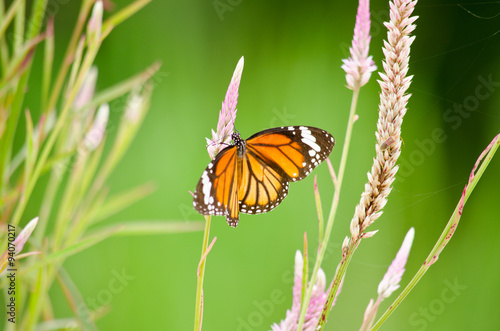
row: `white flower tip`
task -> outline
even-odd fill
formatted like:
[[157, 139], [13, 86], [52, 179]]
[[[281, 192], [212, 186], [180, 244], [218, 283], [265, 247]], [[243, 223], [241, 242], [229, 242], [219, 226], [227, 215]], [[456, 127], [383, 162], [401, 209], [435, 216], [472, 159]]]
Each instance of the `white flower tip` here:
[[106, 103], [100, 106], [95, 117], [94, 122], [84, 138], [84, 144], [89, 150], [93, 150], [97, 148], [100, 144], [104, 136], [109, 116], [109, 105]]
[[407, 233], [403, 242], [402, 247], [402, 248], [404, 247], [409, 253], [409, 251], [411, 248], [413, 241], [415, 233], [415, 231], [413, 227], [407, 232]]
[[303, 265], [303, 257], [301, 252], [299, 251], [301, 250], [297, 250], [295, 256], [295, 264], [296, 266], [299, 265], [302, 267]]
[[31, 230], [32, 231], [36, 226], [39, 220], [39, 217], [38, 216], [36, 217], [30, 221], [26, 227], [27, 228]]
[[238, 62], [237, 67], [236, 65], [236, 70], [241, 71], [243, 70], [244, 64], [244, 56], [242, 56]]
[[234, 72], [233, 75], [229, 89], [231, 89], [231, 86], [235, 84], [236, 84], [235, 87], [236, 89], [239, 85], [239, 82], [241, 78], [244, 65], [244, 57], [242, 56], [238, 62]]
[[142, 108], [144, 101], [144, 97], [140, 94], [138, 89], [134, 89], [131, 93], [131, 94], [128, 100], [125, 112], [125, 118], [131, 122], [134, 123], [138, 123], [141, 117], [142, 113]]
[[344, 240], [342, 245], [342, 249], [343, 251], [347, 249], [347, 247], [349, 244], [349, 238], [347, 235]]
[[362, 238], [370, 238], [374, 236], [379, 230], [376, 230], [372, 231], [366, 232], [362, 234]]
[[23, 249], [25, 244], [33, 231], [37, 225], [39, 218], [40, 217], [35, 217], [35, 218], [31, 220], [16, 238], [13, 243], [16, 245], [16, 254], [19, 254], [22, 250]]
[[101, 23], [102, 22], [103, 8], [103, 4], [102, 0], [97, 0], [94, 5], [92, 12], [92, 16], [90, 17], [100, 19]]
[[97, 77], [98, 71], [98, 70], [97, 66], [93, 65], [89, 70], [89, 73], [88, 71], [87, 76], [91, 76], [92, 78]]
[[316, 292], [317, 291], [324, 292], [326, 284], [326, 276], [324, 272], [320, 267], [317, 274], [316, 282], [315, 287]]
[[87, 25], [87, 31], [89, 42], [99, 41], [102, 27], [103, 13], [103, 4], [101, 0], [95, 2], [93, 8], [92, 13]]
[[303, 258], [302, 254], [298, 249], [295, 255], [295, 263], [294, 276], [295, 280], [298, 280], [302, 279], [303, 273]]

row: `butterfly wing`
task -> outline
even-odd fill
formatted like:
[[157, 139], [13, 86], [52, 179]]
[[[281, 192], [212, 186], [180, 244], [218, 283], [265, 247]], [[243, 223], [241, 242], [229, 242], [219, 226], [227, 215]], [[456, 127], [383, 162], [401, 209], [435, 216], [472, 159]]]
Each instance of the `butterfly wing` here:
[[315, 127], [299, 126], [291, 126], [287, 127], [275, 128], [262, 131], [254, 135], [247, 139], [247, 151], [259, 156], [266, 164], [285, 174], [288, 181], [296, 181], [304, 179], [317, 166], [328, 157], [334, 147], [335, 141], [334, 137], [326, 131]]
[[328, 157], [334, 147], [335, 141], [331, 134], [319, 128], [300, 126], [291, 126], [264, 130], [246, 139], [246, 152], [244, 158], [242, 173], [243, 179], [239, 188], [240, 210], [245, 213], [252, 214], [268, 212], [278, 206], [288, 193], [288, 182], [302, 180], [318, 165]]
[[239, 212], [238, 185], [241, 180], [240, 171], [241, 173], [241, 164], [238, 160], [237, 146], [229, 146], [220, 152], [215, 159], [211, 161], [202, 175], [194, 193], [193, 206], [200, 214], [207, 215], [225, 215], [230, 226], [236, 227], [239, 217]]
[[243, 159], [242, 172], [242, 180], [239, 189], [240, 212], [251, 214], [265, 213], [273, 209], [286, 197], [288, 190], [288, 181], [285, 173], [282, 172], [280, 168], [269, 166], [264, 159], [263, 159], [251, 149], [247, 148], [246, 153]]
[[237, 143], [222, 150], [208, 166], [202, 175], [194, 194], [193, 207], [203, 215], [225, 215], [229, 225], [237, 227], [240, 211], [249, 214], [265, 213], [277, 207], [287, 195], [290, 181], [296, 181], [304, 179], [312, 170], [329, 156], [335, 143], [333, 136], [324, 130], [312, 127], [298, 126], [291, 126], [265, 130], [255, 134], [244, 142], [237, 136]]

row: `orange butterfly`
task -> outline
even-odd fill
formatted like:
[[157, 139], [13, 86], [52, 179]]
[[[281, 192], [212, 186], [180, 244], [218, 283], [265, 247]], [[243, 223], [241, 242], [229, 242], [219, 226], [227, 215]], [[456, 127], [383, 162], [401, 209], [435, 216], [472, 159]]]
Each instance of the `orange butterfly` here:
[[265, 130], [257, 133], [246, 140], [241, 139], [239, 133], [232, 133], [233, 144], [220, 151], [203, 173], [194, 194], [193, 206], [202, 215], [225, 215], [229, 226], [237, 227], [240, 212], [251, 214], [265, 213], [277, 207], [286, 196], [288, 192], [288, 182], [304, 179], [312, 170], [329, 156], [335, 144], [334, 137], [329, 133], [319, 128], [303, 126], [290, 126]]

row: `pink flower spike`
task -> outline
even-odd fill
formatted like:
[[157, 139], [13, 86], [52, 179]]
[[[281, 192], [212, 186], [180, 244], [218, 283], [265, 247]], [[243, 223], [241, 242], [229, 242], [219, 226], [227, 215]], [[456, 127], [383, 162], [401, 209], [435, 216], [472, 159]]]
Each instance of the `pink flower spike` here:
[[212, 138], [211, 140], [207, 138], [207, 149], [211, 159], [214, 159], [218, 152], [225, 147], [231, 142], [231, 136], [234, 130], [234, 122], [236, 117], [237, 109], [236, 110], [238, 95], [238, 91], [239, 87], [244, 64], [244, 57], [241, 57], [237, 65], [227, 91], [224, 102], [222, 103], [222, 107], [219, 114], [219, 121], [217, 127], [217, 132], [212, 131]]
[[349, 50], [351, 55], [348, 59], [344, 59], [343, 62], [342, 68], [346, 73], [346, 77], [347, 85], [350, 89], [354, 90], [358, 89], [364, 85], [369, 81], [371, 74], [376, 68], [371, 56], [369, 56], [369, 44], [371, 39], [370, 32], [370, 22], [369, 0], [359, 0], [353, 39], [352, 41], [352, 45]]
[[378, 287], [378, 294], [380, 299], [382, 300], [390, 296], [393, 292], [399, 288], [399, 284], [404, 273], [405, 269], [405, 265], [407, 261], [410, 251], [414, 237], [414, 228], [411, 228], [406, 235], [401, 247], [398, 252], [395, 258], [391, 264], [383, 278]]
[[[32, 219], [13, 241], [8, 245], [14, 247], [15, 256], [13, 257], [16, 259], [23, 249], [25, 244], [31, 235], [37, 224], [39, 217], [34, 217], [36, 218]], [[7, 252], [10, 250], [6, 250], [0, 257], [0, 274], [5, 270], [8, 261], [7, 256]]]
[[[297, 250], [295, 258], [294, 286], [293, 289], [293, 302], [291, 310], [287, 310], [285, 319], [281, 321], [279, 325], [274, 323], [271, 327], [273, 331], [297, 331], [297, 324], [300, 312], [302, 286], [303, 268], [303, 258], [301, 252]], [[327, 294], [325, 291], [326, 283], [326, 277], [321, 267], [318, 271], [316, 282], [313, 288], [311, 299], [307, 309], [302, 331], [314, 331], [317, 323], [320, 317]]]

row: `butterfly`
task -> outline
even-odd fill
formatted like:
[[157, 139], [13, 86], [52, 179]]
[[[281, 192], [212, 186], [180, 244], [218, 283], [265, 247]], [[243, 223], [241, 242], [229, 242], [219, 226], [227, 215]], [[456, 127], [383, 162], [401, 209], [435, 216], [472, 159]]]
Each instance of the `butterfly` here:
[[237, 226], [239, 219], [239, 213], [254, 214], [269, 212], [279, 205], [287, 195], [290, 182], [302, 180], [309, 175], [311, 171], [329, 156], [335, 144], [335, 138], [326, 131], [318, 128], [305, 126], [290, 126], [268, 129], [257, 133], [245, 140], [241, 139], [238, 131], [232, 134], [232, 144], [220, 151], [208, 165], [197, 185], [193, 202], [194, 209], [204, 215], [224, 215], [229, 225], [233, 227]]

